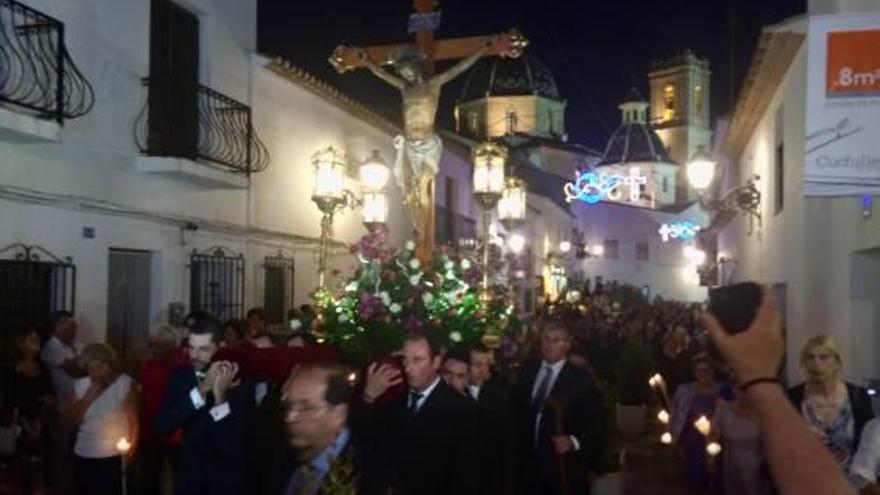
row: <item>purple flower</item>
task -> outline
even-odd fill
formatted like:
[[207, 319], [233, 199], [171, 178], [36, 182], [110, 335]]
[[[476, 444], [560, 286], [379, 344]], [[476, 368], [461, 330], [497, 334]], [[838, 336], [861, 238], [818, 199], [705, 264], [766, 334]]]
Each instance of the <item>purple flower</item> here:
[[384, 306], [381, 299], [368, 293], [363, 293], [360, 297], [358, 305], [358, 312], [361, 318], [365, 320], [370, 320], [377, 316], [381, 315], [384, 309]]

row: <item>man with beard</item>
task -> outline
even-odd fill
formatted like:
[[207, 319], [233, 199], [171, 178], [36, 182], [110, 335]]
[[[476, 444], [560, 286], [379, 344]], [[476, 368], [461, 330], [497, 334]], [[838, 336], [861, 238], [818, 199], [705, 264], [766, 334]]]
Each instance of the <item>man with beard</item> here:
[[203, 316], [194, 321], [189, 334], [189, 364], [178, 368], [171, 376], [162, 407], [156, 419], [156, 429], [161, 434], [169, 433], [178, 427], [182, 428], [183, 436], [179, 454], [178, 469], [175, 478], [175, 495], [230, 494], [244, 493], [244, 464], [240, 461], [244, 450], [244, 436], [247, 417], [254, 407], [254, 391], [251, 385], [234, 386], [238, 373], [238, 365], [228, 361], [211, 362], [223, 336], [222, 326], [215, 318]]

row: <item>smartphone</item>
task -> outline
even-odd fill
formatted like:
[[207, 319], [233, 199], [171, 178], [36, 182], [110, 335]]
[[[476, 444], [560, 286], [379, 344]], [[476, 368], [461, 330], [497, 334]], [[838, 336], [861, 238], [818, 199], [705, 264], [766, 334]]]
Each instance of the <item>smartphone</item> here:
[[763, 293], [762, 286], [754, 282], [745, 282], [736, 284], [709, 289], [709, 310], [721, 324], [724, 329], [730, 334], [740, 333], [748, 329], [754, 320], [762, 301]]

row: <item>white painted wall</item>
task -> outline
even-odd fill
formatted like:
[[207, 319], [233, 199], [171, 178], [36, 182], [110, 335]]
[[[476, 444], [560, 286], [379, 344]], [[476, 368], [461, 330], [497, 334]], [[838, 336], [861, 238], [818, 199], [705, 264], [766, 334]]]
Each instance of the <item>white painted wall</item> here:
[[[646, 285], [650, 287], [651, 297], [658, 296], [668, 299], [687, 301], [703, 301], [706, 297], [706, 287], [699, 287], [699, 278], [695, 268], [687, 262], [683, 254], [683, 242], [673, 240], [664, 244], [658, 231], [661, 225], [656, 219], [666, 215], [640, 208], [601, 203], [590, 205], [575, 201], [573, 210], [577, 216], [578, 227], [583, 231], [588, 246], [603, 244], [606, 239], [618, 241], [618, 259], [612, 259], [591, 257], [575, 262], [588, 278], [600, 276], [606, 281], [614, 280], [640, 287]], [[649, 260], [643, 261], [636, 260], [636, 245], [640, 242], [647, 242], [649, 246]], [[668, 215], [668, 222], [677, 221], [675, 215]], [[700, 224], [697, 218], [681, 218]]]
[[[862, 217], [859, 197], [807, 198], [802, 196], [807, 49], [804, 43], [760, 122], [755, 128], [742, 155], [733, 159], [735, 170], [727, 187], [743, 183], [750, 174], [759, 174], [762, 178], [757, 184], [762, 194], [762, 224], [748, 236], [748, 220], [740, 215], [724, 229], [719, 237], [719, 255], [732, 258], [729, 282], [749, 280], [770, 284], [787, 284], [787, 375], [791, 382], [803, 379], [797, 358], [804, 342], [814, 334], [831, 334], [839, 341], [844, 355], [844, 377], [856, 383], [865, 383], [867, 379], [880, 376], [876, 361], [880, 346], [874, 337], [877, 321], [868, 322], [863, 305], [867, 294], [876, 294], [860, 275], [853, 278], [855, 267], [870, 271], [874, 264], [864, 261], [862, 251], [880, 247], [880, 220], [876, 212], [869, 218]], [[782, 213], [774, 214], [773, 195], [773, 153], [776, 110], [784, 104], [785, 182], [785, 205]], [[790, 26], [799, 30], [802, 25], [795, 21]]]

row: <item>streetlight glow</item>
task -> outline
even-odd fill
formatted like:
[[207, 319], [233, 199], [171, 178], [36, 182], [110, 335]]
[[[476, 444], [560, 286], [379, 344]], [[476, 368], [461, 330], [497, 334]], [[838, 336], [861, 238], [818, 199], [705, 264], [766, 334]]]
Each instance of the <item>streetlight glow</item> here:
[[526, 240], [521, 234], [513, 233], [508, 241], [508, 246], [515, 254], [519, 254], [522, 250], [524, 248]]
[[314, 199], [331, 201], [336, 200], [341, 201], [344, 195], [344, 171], [346, 166], [341, 153], [336, 150], [331, 146], [324, 150], [317, 152], [312, 156], [312, 160], [315, 170], [315, 179], [312, 197]]
[[687, 177], [692, 187], [700, 191], [707, 189], [711, 184], [714, 178], [716, 164], [709, 155], [705, 152], [704, 148], [700, 146], [686, 166]]
[[390, 176], [390, 170], [386, 163], [381, 158], [378, 151], [374, 150], [372, 155], [360, 167], [359, 172], [362, 185], [366, 190], [373, 191], [383, 189], [386, 185]]

